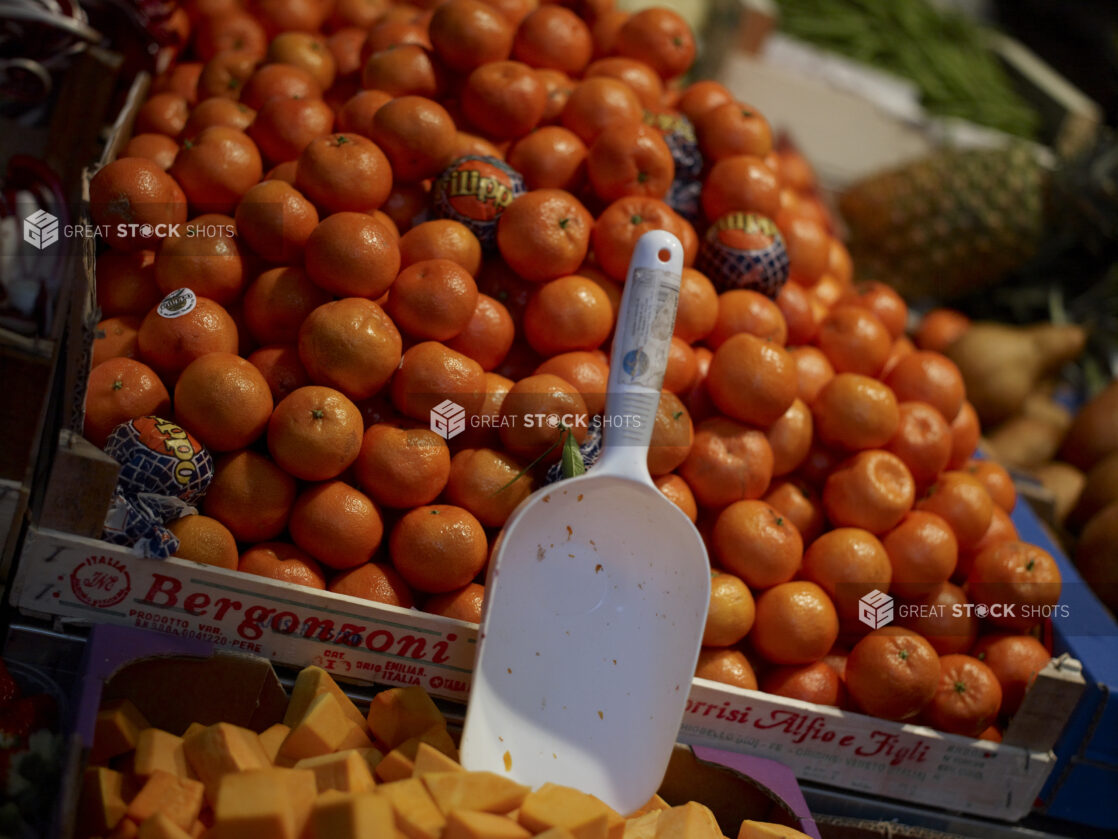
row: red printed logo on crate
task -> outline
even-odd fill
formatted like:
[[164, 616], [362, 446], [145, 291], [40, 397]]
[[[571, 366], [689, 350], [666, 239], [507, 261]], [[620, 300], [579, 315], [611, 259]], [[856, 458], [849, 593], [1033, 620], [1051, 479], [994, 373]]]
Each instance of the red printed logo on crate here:
[[96, 608], [107, 608], [118, 604], [124, 600], [131, 590], [131, 580], [127, 570], [123, 564], [109, 556], [90, 556], [74, 568], [70, 575], [70, 584], [74, 596], [85, 605]]

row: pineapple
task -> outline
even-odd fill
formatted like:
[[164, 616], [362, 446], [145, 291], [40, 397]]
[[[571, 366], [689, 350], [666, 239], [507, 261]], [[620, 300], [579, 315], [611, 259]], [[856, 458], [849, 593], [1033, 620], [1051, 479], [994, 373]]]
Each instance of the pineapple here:
[[943, 150], [908, 165], [859, 182], [842, 194], [838, 204], [850, 231], [850, 248], [860, 276], [887, 281], [912, 300], [926, 297], [949, 300], [993, 284], [1035, 256], [1048, 228], [1045, 197], [1049, 174], [1032, 149], [1019, 143], [996, 149]]

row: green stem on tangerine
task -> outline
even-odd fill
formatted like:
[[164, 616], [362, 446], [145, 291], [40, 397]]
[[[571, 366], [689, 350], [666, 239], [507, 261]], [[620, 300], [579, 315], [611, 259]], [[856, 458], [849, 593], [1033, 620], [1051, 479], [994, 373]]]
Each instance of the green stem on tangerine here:
[[564, 441], [563, 432], [570, 434], [570, 429], [561, 423], [558, 425], [559, 435], [557, 439], [545, 450], [507, 482], [492, 493], [495, 497], [510, 487], [522, 477], [530, 471], [552, 452]]

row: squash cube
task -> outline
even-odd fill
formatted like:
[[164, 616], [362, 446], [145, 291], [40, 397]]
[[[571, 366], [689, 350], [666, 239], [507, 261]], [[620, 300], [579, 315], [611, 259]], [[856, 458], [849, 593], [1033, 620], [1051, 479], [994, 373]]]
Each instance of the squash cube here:
[[409, 738], [390, 751], [376, 769], [376, 774], [379, 779], [388, 782], [401, 779], [415, 775], [414, 761], [418, 754], [420, 745], [426, 745], [443, 755], [457, 766], [458, 750], [444, 725], [436, 725], [416, 736]]
[[376, 765], [374, 773], [379, 781], [387, 783], [406, 779], [414, 776], [414, 761], [403, 752], [400, 748], [389, 751]]
[[310, 815], [317, 792], [314, 773], [307, 770], [266, 768], [225, 775], [221, 780], [217, 794], [213, 835], [222, 839], [297, 839], [302, 835]]
[[636, 817], [627, 819], [623, 834], [623, 839], [654, 839], [661, 810], [651, 810]]
[[123, 796], [124, 777], [121, 773], [107, 768], [90, 766], [86, 769], [84, 775], [78, 815], [78, 826], [89, 835], [104, 834], [116, 827], [127, 811], [127, 804]]
[[654, 794], [649, 800], [637, 810], [627, 816], [629, 820], [653, 811], [669, 809], [670, 805], [658, 794]]
[[574, 839], [573, 835], [567, 828], [558, 826], [547, 829], [541, 833], [536, 834], [537, 839]]
[[145, 820], [139, 825], [137, 839], [191, 839], [191, 834], [174, 822], [174, 820], [162, 812], [158, 812]]
[[395, 817], [391, 803], [387, 798], [373, 793], [346, 794], [330, 792], [319, 796], [315, 804], [312, 815], [313, 834], [317, 837], [327, 837], [331, 839], [365, 839], [369, 837], [393, 837], [396, 831]]
[[621, 839], [624, 829], [625, 820], [605, 803], [593, 796], [569, 787], [548, 783], [526, 796], [520, 806], [518, 816], [519, 823], [534, 833], [540, 833], [552, 827], [565, 827], [578, 839]]
[[373, 747], [373, 743], [369, 736], [367, 729], [364, 723], [357, 724], [355, 723], [350, 726], [348, 732], [339, 744], [338, 750], [359, 749], [369, 748]]
[[706, 806], [694, 801], [690, 801], [685, 804], [660, 811], [656, 826], [655, 839], [722, 839], [723, 834], [712, 812]]
[[374, 747], [362, 748], [355, 749], [367, 763], [371, 772], [375, 772], [376, 767], [384, 759], [384, 754], [378, 749]]
[[96, 715], [94, 738], [90, 756], [90, 763], [102, 763], [111, 758], [129, 752], [135, 748], [140, 731], [149, 727], [149, 723], [131, 701], [124, 699], [103, 704]]
[[371, 701], [367, 717], [368, 728], [375, 738], [390, 748], [395, 748], [410, 737], [417, 736], [434, 726], [447, 727], [445, 718], [434, 702], [424, 689], [418, 686], [410, 686], [389, 689], [376, 694]]
[[294, 761], [335, 752], [351, 733], [354, 725], [346, 715], [342, 706], [332, 694], [323, 692], [313, 698], [306, 712], [286, 737], [281, 745], [278, 757]]
[[418, 777], [430, 772], [464, 772], [465, 770], [459, 763], [427, 742], [419, 742], [413, 762], [413, 775]]
[[355, 793], [364, 792], [373, 788], [375, 781], [364, 758], [354, 749], [300, 760], [295, 765], [295, 769], [307, 769], [315, 773], [317, 789], [320, 794], [329, 790]]
[[456, 810], [448, 815], [447, 823], [442, 835], [442, 839], [529, 839], [532, 835], [529, 831], [505, 816], [493, 813]]
[[136, 822], [126, 816], [118, 822], [115, 828], [106, 835], [105, 839], [137, 839], [139, 832], [139, 827]]
[[127, 816], [141, 825], [156, 813], [162, 813], [185, 831], [197, 818], [204, 803], [204, 786], [202, 782], [187, 778], [182, 778], [164, 770], [156, 769], [151, 774], [144, 785], [128, 806]]
[[143, 779], [150, 776], [157, 768], [183, 778], [196, 778], [186, 758], [182, 738], [165, 731], [152, 727], [140, 732], [133, 757], [132, 772]]
[[276, 723], [258, 734], [258, 738], [265, 753], [268, 757], [271, 763], [275, 763], [280, 748], [284, 740], [290, 732], [290, 727], [281, 723]]
[[378, 786], [377, 792], [387, 798], [392, 804], [397, 826], [410, 839], [439, 839], [446, 823], [445, 818], [431, 797], [422, 781], [416, 778], [407, 778]]
[[255, 732], [227, 723], [216, 723], [183, 737], [183, 748], [188, 762], [200, 781], [205, 785], [207, 799], [211, 804], [216, 800], [217, 786], [226, 774], [249, 770], [270, 768], [271, 764]]
[[325, 670], [315, 666], [307, 666], [297, 676], [283, 722], [292, 729], [297, 726], [315, 698], [323, 693], [328, 693], [336, 699], [347, 717], [357, 724], [363, 726], [365, 722], [365, 718], [350, 699]]
[[436, 804], [444, 815], [459, 809], [498, 814], [505, 814], [520, 807], [530, 791], [530, 787], [518, 783], [501, 775], [487, 771], [430, 772], [421, 778]]

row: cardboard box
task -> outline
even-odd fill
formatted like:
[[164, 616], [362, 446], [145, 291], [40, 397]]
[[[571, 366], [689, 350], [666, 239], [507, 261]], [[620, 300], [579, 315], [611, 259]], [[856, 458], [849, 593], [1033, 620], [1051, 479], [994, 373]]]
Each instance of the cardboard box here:
[[97, 713], [102, 702], [128, 698], [152, 725], [179, 734], [193, 721], [209, 724], [225, 721], [258, 731], [282, 720], [288, 697], [267, 658], [218, 650], [204, 641], [108, 626], [95, 626], [90, 633], [82, 663], [77, 695], [68, 728], [71, 747], [64, 773], [52, 835], [66, 839], [74, 835], [83, 770], [93, 741]]
[[[225, 651], [208, 642], [113, 626], [97, 626], [91, 632], [85, 654], [71, 729], [81, 749], [66, 774], [71, 779], [80, 778], [85, 755], [92, 745], [96, 713], [102, 702], [129, 698], [152, 724], [177, 734], [196, 721], [205, 724], [226, 721], [258, 731], [282, 720], [288, 697], [269, 661], [263, 657]], [[691, 749], [681, 746], [674, 750], [660, 793], [672, 805], [694, 799], [710, 806], [727, 836], [735, 836], [742, 819], [768, 820], [797, 829], [816, 839], [820, 836], [791, 771], [774, 761], [741, 756], [713, 749]], [[77, 802], [77, 785], [70, 785], [61, 797], [59, 836], [72, 836]]]

